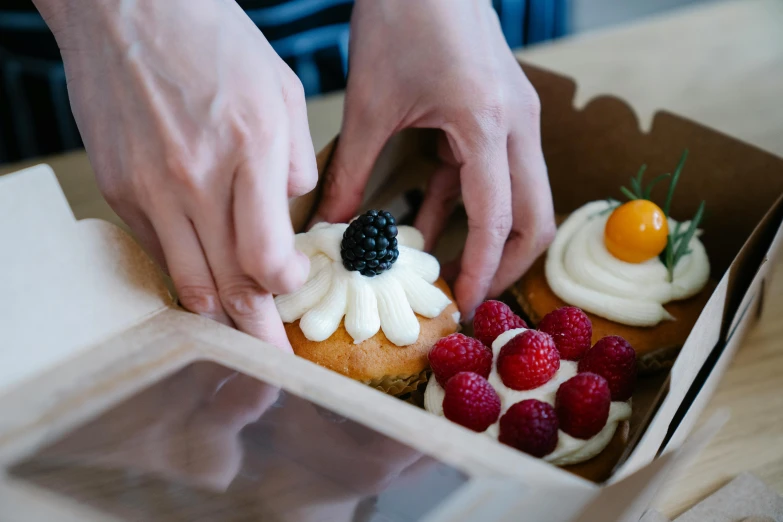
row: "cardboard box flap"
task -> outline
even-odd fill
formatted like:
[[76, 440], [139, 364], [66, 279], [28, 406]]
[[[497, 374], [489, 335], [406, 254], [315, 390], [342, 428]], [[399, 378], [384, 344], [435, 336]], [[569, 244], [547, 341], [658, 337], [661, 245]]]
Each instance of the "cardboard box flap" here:
[[3, 343], [0, 347], [0, 395], [27, 379], [70, 358], [77, 352], [117, 332], [166, 307], [170, 300], [160, 272], [134, 241], [118, 227], [99, 220], [76, 221], [50, 168], [44, 164], [0, 178], [0, 209], [15, 219], [0, 220], [0, 238], [4, 251], [0, 259], [0, 296], [0, 316], [2, 320]]
[[610, 520], [620, 522], [634, 522], [640, 519], [646, 509], [672, 479], [674, 474], [688, 466], [706, 446], [729, 419], [728, 411], [718, 411], [681, 447], [675, 451], [668, 452], [631, 475], [620, 479], [614, 478], [600, 492], [575, 522], [586, 522]]
[[[719, 383], [719, 379], [723, 374], [752, 324], [752, 317], [759, 312], [763, 304], [764, 294], [764, 283], [772, 268], [770, 263], [763, 261], [740, 304], [726, 336], [718, 344], [701, 366], [687, 393], [682, 399], [663, 442], [662, 450], [676, 448], [687, 436]], [[775, 257], [783, 245], [783, 227], [779, 227], [764, 259]]]
[[684, 400], [688, 395], [692, 384], [720, 339], [719, 335], [728, 279], [727, 274], [718, 285], [693, 328], [694, 334], [690, 335], [673, 366], [660, 404], [652, 417], [647, 419], [648, 424], [641, 428], [641, 436], [637, 443], [629, 445], [626, 458], [613, 474], [615, 480], [628, 476], [640, 469], [656, 457]]
[[[689, 157], [673, 200], [672, 215], [678, 219], [690, 219], [702, 198], [707, 202], [703, 240], [709, 252], [713, 278], [719, 281], [672, 370], [668, 392], [629, 458], [616, 472], [618, 478], [628, 476], [650, 462], [658, 452], [697, 375], [736, 317], [737, 305], [747, 293], [750, 283], [770, 245], [772, 232], [778, 227], [777, 211], [768, 212], [783, 191], [783, 160], [756, 148], [683, 118], [664, 112], [656, 113], [650, 132], [642, 132], [632, 108], [620, 99], [608, 96], [598, 97], [579, 110], [573, 104], [576, 85], [572, 80], [535, 67], [523, 65], [525, 72], [539, 93], [542, 105], [542, 141], [557, 213], [566, 214], [587, 201], [611, 197], [622, 198], [619, 188], [646, 163], [649, 178], [673, 170], [684, 150], [689, 149]], [[378, 189], [365, 194], [368, 206], [396, 206], [408, 190], [425, 188], [429, 177], [437, 166], [432, 131], [418, 130], [399, 137], [408, 141], [405, 146], [397, 145], [393, 162], [381, 156], [373, 173]], [[465, 215], [459, 210], [449, 223], [435, 253], [442, 262], [459, 255], [465, 234]], [[652, 197], [661, 204], [665, 197], [665, 184], [660, 184]], [[328, 146], [323, 152], [326, 160], [332, 151]]]
[[[619, 188], [646, 163], [648, 180], [659, 174], [673, 171], [683, 150], [689, 149], [689, 156], [673, 199], [671, 213], [674, 218], [684, 220], [692, 217], [702, 198], [706, 202], [703, 241], [710, 256], [713, 278], [718, 279], [727, 271], [756, 227], [783, 192], [783, 159], [687, 119], [663, 111], [655, 114], [650, 133], [643, 132], [632, 108], [619, 98], [608, 96], [596, 97], [580, 110], [573, 106], [576, 85], [572, 80], [529, 65], [522, 66], [539, 94], [542, 106], [542, 144], [548, 167], [557, 213], [568, 213], [586, 201], [612, 197], [623, 199]], [[754, 273], [758, 265], [754, 256], [743, 255], [738, 258], [737, 273]], [[665, 198], [666, 184], [661, 182], [653, 191], [652, 198], [662, 203]], [[742, 285], [731, 280], [728, 297], [744, 293]], [[755, 250], [755, 242], [750, 241], [746, 254]], [[697, 198], [685, 198], [677, 194], [698, 194]], [[729, 320], [734, 310], [727, 310], [724, 319]], [[588, 178], [589, 183], [579, 181]]]
[[781, 195], [773, 206], [766, 214], [743, 246], [737, 257], [729, 270], [729, 285], [726, 306], [725, 317], [732, 318], [725, 322], [721, 334], [721, 339], [727, 340], [736, 326], [744, 303], [748, 299], [753, 280], [757, 279], [759, 272], [766, 261], [774, 257], [775, 251], [779, 248], [781, 229], [783, 225], [783, 195]]
[[[783, 217], [783, 199], [778, 199], [773, 208], [767, 213], [746, 242], [730, 268], [723, 276], [703, 311], [672, 369], [670, 378], [671, 388], [657, 411], [654, 423], [647, 427], [641, 439], [629, 457], [616, 472], [615, 477], [627, 476], [653, 458], [664, 448], [676, 448], [688, 434], [701, 410], [717, 384], [716, 374], [721, 376], [736, 346], [728, 344], [741, 323], [747, 328], [751, 321], [748, 316], [751, 302], [758, 302], [762, 297], [762, 283], [769, 269], [766, 259], [774, 257], [783, 242], [783, 229], [780, 222]], [[723, 354], [728, 345], [733, 347], [729, 354]], [[720, 362], [720, 368], [716, 367], [716, 362]], [[691, 419], [682, 425], [684, 419]], [[712, 386], [704, 387], [712, 381]]]
[[459, 494], [440, 506], [425, 518], [423, 522], [471, 522], [488, 520], [508, 522], [527, 521], [561, 521], [572, 520], [595, 495], [594, 491], [574, 487], [564, 484], [555, 490], [550, 487], [540, 487], [534, 483], [525, 483], [507, 477], [503, 478], [480, 478], [462, 486]]
[[[608, 96], [597, 97], [580, 110], [573, 106], [576, 85], [571, 79], [523, 63], [525, 72], [539, 94], [542, 107], [542, 145], [548, 168], [556, 212], [567, 214], [585, 202], [613, 197], [621, 199], [620, 185], [626, 185], [642, 164], [647, 164], [647, 179], [673, 170], [684, 150], [689, 149], [689, 156], [672, 203], [672, 216], [681, 220], [691, 219], [702, 198], [706, 202], [703, 241], [709, 253], [713, 279], [718, 280], [731, 268], [727, 291], [728, 304], [722, 315], [725, 330], [769, 246], [769, 228], [777, 213], [767, 214], [783, 193], [783, 159], [689, 120], [666, 112], [656, 113], [650, 133], [643, 132], [631, 107], [619, 98]], [[436, 165], [434, 132], [416, 129], [399, 134], [389, 142], [377, 162], [365, 195], [365, 203], [389, 202], [389, 195], [424, 187]], [[335, 145], [335, 140], [318, 154], [319, 172], [325, 172]], [[660, 203], [665, 199], [666, 183], [661, 183], [653, 190], [652, 198]], [[295, 223], [301, 223], [309, 212], [304, 204], [293, 217]], [[443, 251], [454, 253], [461, 237], [455, 237]], [[443, 260], [454, 257], [439, 250], [435, 253]], [[308, 201], [314, 204], [319, 197], [310, 193]], [[698, 194], [699, 198], [685, 197], [681, 194]]]

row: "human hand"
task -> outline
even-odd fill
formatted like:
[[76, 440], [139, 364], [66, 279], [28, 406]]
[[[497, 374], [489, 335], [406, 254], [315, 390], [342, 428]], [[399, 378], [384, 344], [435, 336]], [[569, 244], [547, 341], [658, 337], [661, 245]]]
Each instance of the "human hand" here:
[[555, 232], [552, 200], [540, 140], [539, 99], [507, 45], [490, 2], [455, 2], [448, 0], [357, 0], [353, 14], [350, 65], [342, 133], [326, 177], [324, 200], [317, 213], [317, 219], [332, 222], [348, 220], [360, 205], [367, 179], [381, 149], [393, 134], [408, 127], [440, 129], [439, 157], [442, 163], [433, 175], [415, 225], [424, 234], [427, 249], [432, 248], [461, 194], [468, 217], [469, 231], [454, 292], [464, 318], [472, 317], [473, 310], [488, 294], [496, 295], [518, 278], [547, 247]]
[[35, 0], [58, 40], [64, 60], [72, 108], [103, 194], [153, 256], [168, 269], [184, 307], [291, 350], [271, 295], [293, 291], [305, 281], [309, 270], [308, 258], [295, 250], [293, 232], [288, 210], [288, 198], [306, 193], [316, 185], [317, 173], [301, 83], [235, 2], [216, 0], [117, 0], [87, 1]]
[[277, 400], [280, 390], [250, 377], [211, 362], [200, 361], [189, 365], [172, 375], [129, 398], [46, 448], [39, 457], [99, 467], [130, 469], [140, 472], [157, 474], [168, 479], [223, 492], [233, 482], [242, 466], [246, 455], [241, 433], [247, 426], [257, 421]]

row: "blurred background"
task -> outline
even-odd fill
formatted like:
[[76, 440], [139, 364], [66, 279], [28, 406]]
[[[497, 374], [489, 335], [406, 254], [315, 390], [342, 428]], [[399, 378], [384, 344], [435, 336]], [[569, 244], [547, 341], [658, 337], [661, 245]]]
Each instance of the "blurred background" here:
[[[0, 0], [0, 164], [80, 148], [82, 144], [70, 111], [63, 69], [56, 42], [29, 0]], [[299, 76], [309, 97], [342, 89], [345, 84], [352, 0], [238, 0], [275, 49]], [[649, 16], [689, 4], [701, 3], [714, 0], [650, 0], [631, 2], [624, 0], [492, 0], [499, 15], [507, 41], [513, 49], [553, 40], [571, 34], [587, 32]]]

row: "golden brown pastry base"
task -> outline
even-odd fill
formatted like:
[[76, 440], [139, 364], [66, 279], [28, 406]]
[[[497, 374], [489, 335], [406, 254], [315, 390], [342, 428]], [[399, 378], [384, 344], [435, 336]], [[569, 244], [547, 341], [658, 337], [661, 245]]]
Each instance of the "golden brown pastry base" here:
[[[617, 323], [586, 312], [592, 322], [593, 330], [593, 343], [605, 336], [616, 335], [623, 337], [633, 346], [637, 353], [640, 373], [650, 373], [671, 367], [679, 351], [687, 338], [706, 303], [715, 288], [714, 281], [709, 281], [705, 288], [697, 295], [687, 300], [674, 302], [666, 305], [666, 309], [675, 317], [676, 321], [665, 321], [654, 327], [634, 327]], [[554, 294], [548, 285], [545, 275], [545, 254], [538, 259], [521, 280], [510, 289], [512, 295], [529, 319], [536, 325], [549, 312], [567, 304]]]
[[458, 311], [449, 288], [441, 278], [434, 284], [440, 289], [453, 301], [438, 317], [430, 319], [418, 316], [421, 327], [418, 341], [412, 345], [402, 347], [392, 344], [381, 331], [371, 338], [356, 345], [342, 323], [334, 334], [324, 341], [318, 342], [311, 341], [306, 338], [299, 327], [299, 321], [285, 324], [287, 335], [295, 353], [302, 357], [341, 374], [396, 396], [404, 395], [415, 391], [426, 378], [429, 365], [427, 356], [432, 346], [441, 338], [457, 331], [459, 324], [453, 320], [453, 314]]
[[587, 461], [577, 464], [561, 467], [564, 469], [593, 482], [601, 483], [608, 479], [621, 457], [628, 443], [629, 439], [630, 424], [627, 420], [619, 423], [616, 432], [607, 447], [597, 456]]

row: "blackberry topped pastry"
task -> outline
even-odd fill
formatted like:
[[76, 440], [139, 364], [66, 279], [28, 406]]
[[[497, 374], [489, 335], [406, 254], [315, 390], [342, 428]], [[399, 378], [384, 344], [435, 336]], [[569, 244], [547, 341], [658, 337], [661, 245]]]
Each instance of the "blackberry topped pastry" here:
[[398, 226], [390, 212], [370, 210], [347, 224], [317, 224], [307, 232], [296, 235], [296, 248], [310, 258], [311, 268], [306, 284], [297, 291], [276, 297], [275, 301], [295, 354], [327, 368], [396, 396], [408, 394], [426, 382], [429, 369], [427, 356], [431, 347], [441, 338], [457, 331], [460, 317], [449, 288], [440, 277], [440, 265], [434, 257], [422, 251], [424, 243], [422, 235], [413, 227]]

